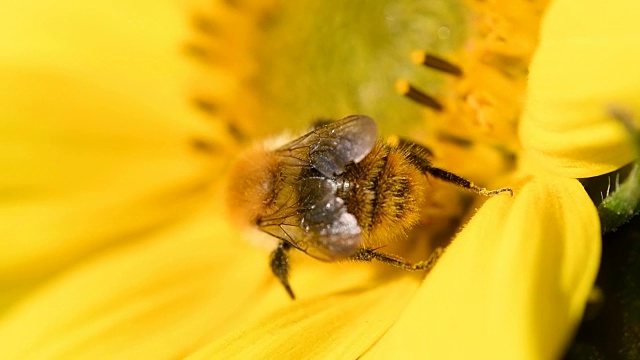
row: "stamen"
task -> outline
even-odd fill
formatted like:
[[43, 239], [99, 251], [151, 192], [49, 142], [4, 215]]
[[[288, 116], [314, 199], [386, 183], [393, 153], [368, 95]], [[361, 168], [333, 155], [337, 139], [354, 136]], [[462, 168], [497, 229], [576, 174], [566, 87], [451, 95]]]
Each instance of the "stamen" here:
[[457, 146], [465, 148], [471, 147], [474, 144], [471, 140], [464, 138], [458, 136], [447, 132], [442, 131], [440, 132], [439, 132], [437, 136], [438, 140], [456, 145]]
[[195, 139], [191, 139], [190, 144], [196, 151], [207, 153], [209, 154], [218, 152], [221, 150], [220, 146], [211, 142], [207, 140], [198, 138], [193, 138]]
[[479, 59], [482, 63], [495, 69], [509, 79], [517, 79], [525, 77], [528, 75], [527, 60], [519, 56], [510, 55], [493, 52], [488, 52]]
[[430, 108], [437, 111], [443, 111], [443, 105], [434, 98], [417, 89], [410, 84], [407, 80], [398, 80], [396, 83], [396, 90], [402, 95], [422, 105]]
[[213, 115], [218, 113], [219, 109], [219, 105], [216, 103], [210, 100], [202, 98], [194, 98], [192, 100], [194, 104], [198, 109], [199, 110], [207, 114], [208, 115]]
[[218, 34], [220, 30], [219, 25], [215, 23], [212, 19], [202, 15], [194, 15], [192, 22], [192, 26], [199, 32], [206, 35], [212, 36]]
[[185, 50], [188, 55], [206, 63], [211, 62], [213, 58], [212, 52], [208, 49], [199, 45], [189, 43], [185, 45]]
[[248, 141], [248, 136], [236, 125], [236, 121], [232, 119], [226, 119], [219, 115], [220, 105], [212, 100], [200, 97], [195, 97], [191, 99], [193, 103], [197, 108], [198, 110], [202, 111], [205, 115], [210, 116], [210, 119], [221, 122], [226, 126], [228, 133], [232, 136], [236, 143], [243, 143]]
[[462, 69], [458, 66], [446, 60], [436, 56], [429, 54], [424, 51], [420, 50], [415, 50], [411, 55], [412, 60], [414, 63], [423, 65], [430, 68], [459, 77], [463, 75]]
[[233, 122], [235, 121], [227, 121], [227, 128], [231, 136], [239, 143], [243, 143], [248, 141], [248, 136]]
[[236, 0], [224, 0], [224, 4], [232, 8], [240, 8], [242, 4], [241, 3], [240, 1]]

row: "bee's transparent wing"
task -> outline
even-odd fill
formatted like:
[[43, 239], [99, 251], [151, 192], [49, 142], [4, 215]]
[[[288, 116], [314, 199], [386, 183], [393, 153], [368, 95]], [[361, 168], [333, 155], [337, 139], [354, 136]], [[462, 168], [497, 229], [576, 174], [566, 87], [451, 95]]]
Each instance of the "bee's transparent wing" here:
[[348, 212], [342, 199], [336, 196], [337, 185], [334, 180], [320, 177], [301, 179], [298, 203], [299, 208], [294, 211], [280, 211], [277, 216], [264, 219], [260, 225], [262, 230], [291, 244], [295, 247], [318, 259], [328, 261], [334, 261], [346, 258], [355, 253], [362, 243], [362, 234], [356, 218]]
[[316, 129], [291, 142], [276, 150], [278, 154], [288, 159], [291, 164], [300, 166], [311, 165], [323, 175], [329, 177], [333, 177], [344, 172], [346, 165], [351, 162], [356, 163], [362, 160], [373, 148], [377, 139], [377, 124], [370, 118], [363, 115], [352, 115]]
[[301, 228], [307, 233], [309, 246], [305, 252], [318, 258], [317, 253], [330, 257], [332, 261], [345, 258], [353, 254], [362, 243], [362, 234], [356, 218], [348, 212], [343, 200], [336, 195], [337, 185], [334, 180], [323, 178], [308, 178], [301, 181], [300, 204], [303, 209], [301, 221]]

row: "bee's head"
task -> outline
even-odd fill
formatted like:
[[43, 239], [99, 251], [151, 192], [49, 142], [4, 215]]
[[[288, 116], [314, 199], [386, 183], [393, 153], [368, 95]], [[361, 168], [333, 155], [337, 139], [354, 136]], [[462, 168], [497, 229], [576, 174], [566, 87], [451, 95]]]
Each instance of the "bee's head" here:
[[246, 226], [254, 226], [261, 217], [269, 213], [275, 196], [276, 184], [279, 174], [279, 158], [272, 152], [259, 148], [247, 152], [238, 159], [231, 170], [227, 192], [227, 208], [233, 220], [238, 224]]

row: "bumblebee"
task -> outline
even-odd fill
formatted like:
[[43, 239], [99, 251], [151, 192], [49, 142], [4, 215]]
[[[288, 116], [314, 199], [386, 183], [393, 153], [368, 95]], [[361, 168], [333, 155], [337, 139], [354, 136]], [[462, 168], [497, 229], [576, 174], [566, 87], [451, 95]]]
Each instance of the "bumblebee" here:
[[367, 261], [377, 260], [407, 270], [429, 270], [443, 250], [437, 249], [426, 261], [411, 263], [401, 258], [378, 251], [380, 244], [386, 244], [395, 239], [406, 238], [409, 231], [418, 224], [430, 194], [429, 175], [486, 196], [513, 191], [508, 188], [486, 190], [457, 175], [431, 165], [429, 149], [409, 141], [386, 142], [378, 137], [376, 124], [369, 116], [353, 115], [319, 127], [274, 150], [254, 149], [236, 163], [231, 175], [228, 203], [232, 216], [240, 222], [258, 229], [278, 239], [278, 245], [271, 255], [270, 265], [273, 273], [280, 281], [291, 298], [295, 298], [289, 282], [289, 250], [296, 249], [320, 260], [330, 262], [344, 260]]

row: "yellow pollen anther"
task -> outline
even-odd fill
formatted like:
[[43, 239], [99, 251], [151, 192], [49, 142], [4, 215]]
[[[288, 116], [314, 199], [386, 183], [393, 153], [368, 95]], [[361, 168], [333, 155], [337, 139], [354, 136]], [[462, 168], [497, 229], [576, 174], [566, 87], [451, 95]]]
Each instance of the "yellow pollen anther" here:
[[458, 66], [444, 59], [430, 54], [424, 51], [420, 50], [415, 50], [411, 55], [412, 62], [452, 75], [457, 76], [462, 76], [463, 74], [462, 69]]
[[470, 108], [474, 111], [475, 115], [475, 121], [483, 131], [488, 133], [494, 129], [494, 125], [491, 119], [494, 118], [490, 115], [494, 108], [494, 103], [488, 94], [476, 94], [470, 94], [467, 98], [467, 102]]
[[406, 97], [421, 105], [425, 106], [437, 111], [441, 111], [444, 109], [442, 104], [438, 100], [417, 89], [410, 84], [407, 80], [402, 79], [397, 81], [396, 82], [395, 87], [397, 92]]

